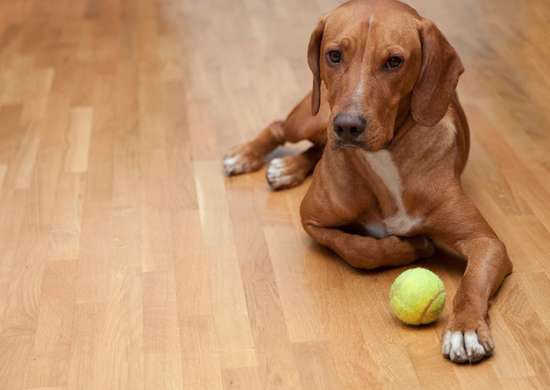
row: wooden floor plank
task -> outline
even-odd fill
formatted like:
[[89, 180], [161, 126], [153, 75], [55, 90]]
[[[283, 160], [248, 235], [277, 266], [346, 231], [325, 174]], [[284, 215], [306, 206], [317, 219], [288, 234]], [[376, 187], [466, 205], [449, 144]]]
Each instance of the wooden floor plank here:
[[[550, 175], [550, 111], [550, 48], [548, 44], [550, 5], [544, 0], [517, 2], [488, 1], [410, 0], [410, 4], [436, 22], [460, 54], [466, 69], [458, 88], [472, 128], [471, 156], [463, 180], [466, 191], [506, 244], [516, 269], [494, 300], [490, 314], [496, 349], [493, 358], [476, 366], [454, 366], [440, 356], [439, 338], [466, 264], [441, 254], [418, 263], [440, 274], [448, 291], [447, 305], [439, 322], [419, 329], [399, 325], [388, 309], [388, 292], [393, 279], [407, 267], [364, 273], [351, 269], [334, 254], [315, 245], [302, 229], [298, 208], [310, 182], [286, 192], [269, 192], [263, 170], [243, 177], [224, 178], [219, 159], [228, 148], [251, 137], [272, 120], [282, 119], [312, 85], [306, 56], [308, 38], [319, 17], [338, 4], [338, 0], [271, 1], [249, 0], [57, 0], [14, 0], [0, 2], [0, 388], [13, 390], [124, 389], [272, 389], [484, 388], [541, 389], [550, 387]], [[306, 144], [279, 149], [274, 155], [294, 153]]]

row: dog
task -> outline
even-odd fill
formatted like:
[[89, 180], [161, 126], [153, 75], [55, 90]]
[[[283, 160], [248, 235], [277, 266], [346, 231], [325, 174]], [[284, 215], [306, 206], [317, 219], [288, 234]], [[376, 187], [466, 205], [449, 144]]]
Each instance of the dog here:
[[223, 159], [226, 175], [240, 174], [260, 169], [268, 152], [287, 142], [310, 141], [313, 145], [300, 155], [272, 159], [267, 169], [267, 181], [274, 190], [299, 185], [313, 170], [313, 179], [299, 210], [304, 229], [316, 242], [332, 250], [353, 267], [370, 270], [381, 267], [402, 266], [432, 255], [436, 246], [461, 255], [468, 263], [454, 300], [451, 314], [442, 336], [442, 354], [455, 363], [477, 362], [491, 355], [495, 347], [488, 323], [489, 300], [513, 268], [505, 247], [461, 187], [461, 177], [469, 153], [469, 127], [456, 91], [458, 80], [464, 69], [457, 53], [433, 22], [420, 16], [413, 8], [396, 0], [350, 0], [321, 18], [311, 35], [307, 57], [313, 76], [313, 89], [290, 113], [285, 121], [274, 122], [251, 141], [235, 148]]

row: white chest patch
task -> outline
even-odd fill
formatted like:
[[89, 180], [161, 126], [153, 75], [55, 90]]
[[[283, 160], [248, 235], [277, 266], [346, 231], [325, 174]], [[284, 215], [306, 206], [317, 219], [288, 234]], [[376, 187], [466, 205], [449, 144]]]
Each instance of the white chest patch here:
[[[381, 180], [393, 198], [397, 208], [397, 212], [383, 221], [387, 234], [404, 235], [410, 231], [415, 226], [421, 222], [421, 218], [414, 218], [408, 215], [403, 202], [401, 179], [397, 168], [388, 150], [381, 150], [376, 152], [368, 152], [363, 155], [375, 173]], [[371, 230], [380, 231], [380, 227], [375, 227], [370, 225], [366, 226], [367, 231]]]

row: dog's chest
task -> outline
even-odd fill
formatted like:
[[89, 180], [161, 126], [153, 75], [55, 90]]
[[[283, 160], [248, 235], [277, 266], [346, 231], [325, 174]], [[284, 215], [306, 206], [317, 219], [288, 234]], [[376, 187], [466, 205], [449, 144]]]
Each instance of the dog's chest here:
[[[422, 222], [422, 218], [412, 216], [405, 206], [403, 199], [403, 191], [402, 180], [398, 168], [393, 160], [389, 151], [385, 150], [374, 152], [367, 152], [363, 155], [365, 160], [369, 165], [374, 175], [378, 178], [376, 187], [374, 191], [379, 199], [384, 217], [380, 219], [369, 219], [363, 222], [365, 228], [370, 235], [378, 238], [382, 238], [389, 235], [406, 235], [410, 232]], [[394, 212], [389, 213], [383, 208], [390, 209]]]

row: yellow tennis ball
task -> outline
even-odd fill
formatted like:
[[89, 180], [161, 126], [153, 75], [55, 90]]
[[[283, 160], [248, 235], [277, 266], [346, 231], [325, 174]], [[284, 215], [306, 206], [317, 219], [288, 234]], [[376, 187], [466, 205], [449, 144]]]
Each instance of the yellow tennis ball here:
[[392, 285], [390, 291], [390, 303], [391, 309], [395, 316], [403, 322], [410, 325], [428, 324], [437, 320], [444, 308], [446, 297], [445, 287], [442, 281], [435, 273], [423, 268], [414, 268], [401, 273], [395, 280]]

